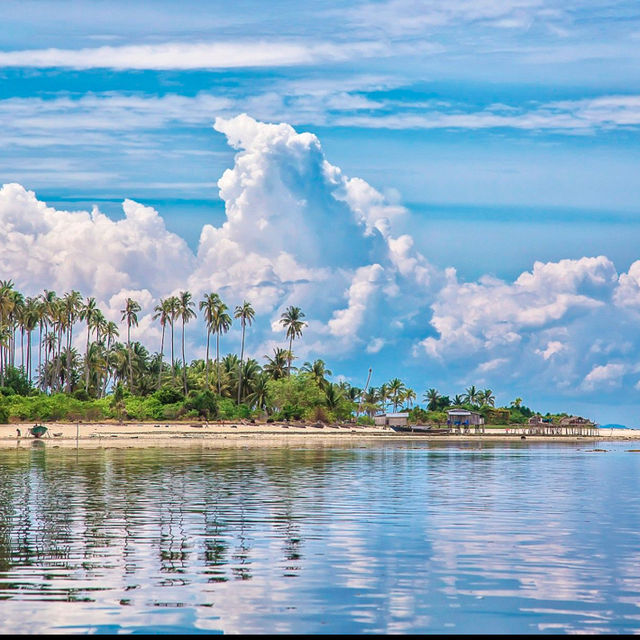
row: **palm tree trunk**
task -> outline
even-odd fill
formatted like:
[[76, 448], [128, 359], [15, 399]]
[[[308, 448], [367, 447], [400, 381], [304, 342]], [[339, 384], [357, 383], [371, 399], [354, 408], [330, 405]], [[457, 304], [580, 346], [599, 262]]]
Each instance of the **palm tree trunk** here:
[[27, 377], [31, 382], [31, 330], [27, 330]]
[[90, 326], [87, 320], [87, 337], [85, 355], [85, 369], [86, 367], [85, 376], [85, 391], [88, 392], [89, 376], [89, 355], [90, 333]]
[[220, 372], [219, 365], [219, 336], [220, 334], [218, 329], [216, 336], [216, 365], [217, 377], [218, 395], [221, 395]]
[[242, 324], [242, 331], [241, 350], [241, 354], [239, 370], [238, 387], [238, 393], [237, 404], [239, 405], [241, 400], [242, 380], [242, 370], [244, 349], [245, 331], [245, 323], [243, 317]]
[[185, 349], [185, 322], [183, 316], [182, 323], [182, 350], [183, 372], [183, 384], [185, 396], [187, 393], [186, 370]]
[[25, 357], [24, 348], [24, 329], [22, 326], [21, 331], [21, 369], [24, 376], [25, 371], [25, 367], [24, 366], [25, 364], [24, 359], [25, 361], [24, 355]]
[[130, 321], [128, 318], [127, 327], [127, 336], [129, 363], [129, 391], [132, 392], [132, 380], [133, 376], [132, 369], [131, 344], [130, 337], [130, 328], [131, 326]]
[[206, 388], [209, 389], [210, 385], [210, 374], [209, 376], [210, 370], [209, 362], [210, 342], [210, 328], [208, 325], [207, 330], [207, 334], [206, 357]]
[[175, 376], [174, 353], [174, 319], [172, 318], [170, 322], [171, 330], [171, 363], [172, 381], [175, 382]]
[[66, 359], [67, 367], [67, 379], [66, 384], [67, 392], [70, 393], [71, 391], [71, 354], [72, 332], [73, 322], [72, 318], [69, 318], [69, 327], [67, 343], [67, 354]]
[[[39, 323], [39, 341], [38, 364], [38, 375], [40, 376], [42, 368], [42, 332], [43, 324], [41, 320]], [[41, 388], [41, 384], [37, 385]]]
[[158, 390], [160, 387], [163, 362], [163, 352], [165, 333], [166, 323], [163, 323], [162, 326], [161, 348], [160, 355], [160, 364], [158, 376]]
[[292, 356], [292, 345], [293, 335], [291, 335], [290, 340], [289, 350], [288, 357], [288, 377], [290, 377], [291, 366]]
[[58, 332], [58, 336], [57, 343], [58, 351], [56, 363], [56, 379], [55, 381], [57, 390], [60, 391], [62, 386], [61, 383], [61, 356], [62, 334], [62, 324], [59, 325]]

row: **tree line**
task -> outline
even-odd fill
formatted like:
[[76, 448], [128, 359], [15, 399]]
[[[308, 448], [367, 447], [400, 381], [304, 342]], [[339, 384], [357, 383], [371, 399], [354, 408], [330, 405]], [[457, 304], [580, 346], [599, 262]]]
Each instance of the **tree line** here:
[[[285, 345], [264, 356], [264, 362], [245, 357], [246, 337], [256, 317], [252, 303], [245, 301], [231, 309], [216, 292], [207, 293], [197, 302], [188, 290], [162, 299], [154, 306], [152, 319], [161, 329], [160, 350], [153, 354], [133, 335], [139, 325], [140, 303], [128, 297], [119, 313], [127, 334], [121, 338], [118, 325], [105, 317], [94, 297], [85, 297], [75, 290], [60, 295], [45, 289], [39, 296], [25, 297], [10, 280], [0, 281], [0, 395], [67, 394], [84, 401], [111, 398], [114, 410], [126, 406], [138, 417], [172, 417], [167, 406], [190, 399], [182, 408], [188, 413], [209, 416], [218, 413], [218, 406], [223, 399], [230, 417], [234, 415], [232, 407], [245, 407], [244, 415], [251, 411], [265, 413], [277, 418], [346, 419], [355, 416], [367, 422], [379, 411], [409, 410], [416, 419], [427, 420], [450, 407], [459, 406], [482, 409], [496, 406], [493, 391], [472, 386], [452, 398], [433, 388], [427, 389], [422, 397], [426, 410], [416, 406], [417, 393], [397, 377], [376, 387], [366, 384], [363, 389], [344, 381], [336, 383], [328, 380], [333, 375], [321, 358], [294, 367], [294, 341], [302, 338], [306, 324], [304, 312], [297, 306], [288, 306], [278, 320], [284, 332]], [[204, 322], [205, 358], [186, 362], [185, 329], [199, 314]], [[241, 328], [240, 353], [221, 354], [223, 340], [235, 321]], [[146, 409], [134, 409], [140, 405], [131, 400], [124, 402], [125, 397], [152, 398]], [[84, 332], [84, 353], [79, 352], [73, 341], [78, 332]], [[164, 413], [157, 406], [165, 406]]]

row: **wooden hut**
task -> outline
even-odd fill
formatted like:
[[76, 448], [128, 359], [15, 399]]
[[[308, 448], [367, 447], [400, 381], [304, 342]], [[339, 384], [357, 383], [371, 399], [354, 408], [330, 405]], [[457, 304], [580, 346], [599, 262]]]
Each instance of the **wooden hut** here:
[[473, 430], [476, 433], [484, 433], [484, 418], [480, 413], [464, 409], [449, 409], [447, 412], [447, 425], [451, 427], [455, 432], [462, 433], [469, 433]]
[[398, 426], [408, 426], [408, 412], [403, 412], [401, 413], [383, 413], [374, 416], [374, 422], [376, 426], [385, 426], [389, 427]]

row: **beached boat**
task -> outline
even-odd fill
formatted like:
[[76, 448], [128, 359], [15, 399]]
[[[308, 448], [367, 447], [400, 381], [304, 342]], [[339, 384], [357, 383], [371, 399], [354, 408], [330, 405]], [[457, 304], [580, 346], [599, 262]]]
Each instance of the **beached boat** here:
[[427, 425], [390, 425], [390, 428], [396, 432], [407, 433], [411, 433], [419, 435], [437, 435], [448, 434], [451, 430], [448, 428], [440, 428]]
[[36, 424], [30, 429], [30, 433], [36, 438], [40, 438], [41, 437], [47, 432], [48, 428], [44, 425]]

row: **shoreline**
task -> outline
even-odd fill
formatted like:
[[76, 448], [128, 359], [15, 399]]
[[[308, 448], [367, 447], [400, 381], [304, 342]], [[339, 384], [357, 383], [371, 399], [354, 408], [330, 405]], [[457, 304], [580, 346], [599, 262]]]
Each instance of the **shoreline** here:
[[[363, 441], [408, 441], [449, 442], [522, 442], [521, 434], [506, 433], [504, 429], [494, 428], [483, 434], [446, 435], [430, 435], [398, 433], [387, 427], [362, 426], [350, 424], [318, 427], [311, 424], [251, 423], [230, 422], [226, 423], [191, 423], [179, 422], [167, 423], [129, 422], [120, 424], [103, 422], [89, 423], [47, 423], [48, 432], [41, 438], [35, 438], [28, 432], [34, 423], [22, 423], [0, 425], [0, 448], [7, 448], [39, 441], [57, 447], [108, 448], [122, 448], [167, 447], [189, 445], [201, 445], [210, 447], [231, 446], [281, 446], [323, 442], [329, 444]], [[525, 442], [573, 442], [640, 441], [640, 429], [613, 430], [604, 428], [601, 434], [594, 436], [558, 436], [526, 435]], [[16, 436], [19, 428], [21, 436]]]

